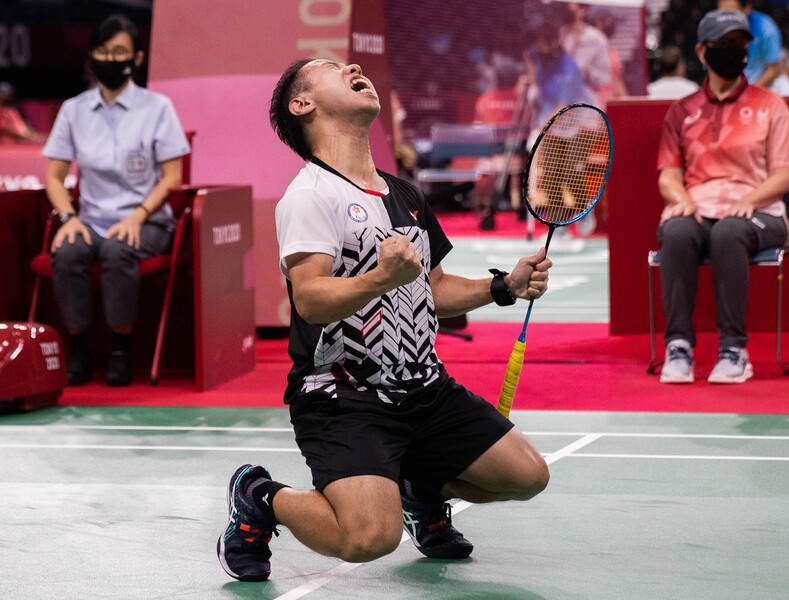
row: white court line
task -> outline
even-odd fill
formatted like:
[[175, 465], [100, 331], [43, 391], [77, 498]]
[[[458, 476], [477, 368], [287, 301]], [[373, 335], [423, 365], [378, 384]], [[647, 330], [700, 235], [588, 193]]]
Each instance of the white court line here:
[[[134, 425], [0, 425], [0, 431], [19, 432], [84, 430], [109, 431], [149, 431], [239, 432], [262, 433], [293, 433], [293, 427], [240, 427], [228, 426], [224, 427], [194, 426], [156, 426]], [[699, 434], [631, 432], [580, 432], [532, 431], [522, 431], [526, 436], [581, 436], [596, 435], [604, 437], [663, 438], [690, 439], [729, 439], [752, 440], [789, 440], [789, 436], [769, 435], [711, 434]]]
[[[655, 438], [696, 439], [729, 439], [752, 440], [789, 440], [789, 436], [757, 435], [723, 434], [686, 434], [664, 433], [641, 433], [609, 432], [596, 434], [605, 437]], [[594, 433], [588, 432], [531, 432], [523, 431], [524, 434], [530, 436], [578, 436], [591, 435]]]
[[[297, 448], [239, 446], [129, 445], [93, 444], [72, 444], [0, 443], [0, 449], [59, 449], [92, 450], [202, 451], [235, 452], [299, 452]], [[577, 443], [585, 445], [597, 439], [609, 437], [632, 438], [702, 439], [758, 440], [773, 441], [789, 441], [789, 436], [724, 435], [706, 434], [617, 433], [562, 432], [523, 432], [530, 436], [583, 436]], [[573, 454], [577, 456], [608, 458], [669, 458], [739, 460], [787, 460], [781, 457], [722, 456], [638, 454]], [[171, 428], [165, 427], [157, 430], [197, 431], [204, 430], [267, 432], [293, 432], [288, 428]], [[102, 429], [123, 430], [147, 430], [147, 427], [112, 426], [98, 426]], [[561, 456], [555, 453], [547, 455], [546, 461], [558, 460]], [[575, 447], [571, 444], [560, 451], [572, 452], [582, 446]], [[48, 431], [52, 428], [44, 426]], [[74, 429], [82, 429], [78, 425]]]
[[789, 440], [789, 436], [752, 435], [726, 434], [692, 434], [650, 433], [604, 433], [603, 436], [608, 437], [629, 437], [652, 438], [671, 438], [694, 439], [731, 439], [754, 440]]
[[87, 450], [140, 450], [173, 451], [207, 451], [230, 452], [299, 452], [299, 448], [253, 447], [237, 446], [233, 447], [221, 446], [165, 446], [143, 445], [104, 445], [82, 444], [0, 444], [0, 449], [64, 449]]
[[[162, 451], [224, 452], [245, 452], [296, 453], [301, 451], [297, 448], [229, 446], [173, 446], [151, 445], [110, 445], [88, 444], [0, 444], [0, 449], [89, 450]], [[563, 456], [571, 456], [575, 458], [611, 458], [709, 460], [776, 461], [789, 461], [789, 457], [779, 456], [713, 455], [675, 455], [653, 454], [597, 453], [575, 453], [569, 446], [555, 453], [545, 455], [546, 463], [551, 464]], [[454, 512], [459, 512], [472, 505], [461, 501], [455, 505]], [[601, 434], [588, 434], [585, 439], [589, 440], [584, 445], [603, 437]], [[569, 451], [565, 454], [558, 455], [565, 450]]]
[[645, 459], [672, 459], [695, 460], [732, 460], [755, 461], [789, 461], [789, 457], [753, 456], [697, 455], [679, 455], [637, 454], [611, 454], [589, 453], [581, 453], [577, 454], [573, 454], [572, 457], [589, 458], [622, 458]]
[[268, 432], [272, 433], [283, 432], [293, 432], [293, 427], [220, 427], [198, 426], [155, 426], [133, 425], [76, 425], [0, 425], [0, 431], [31, 431], [46, 430], [50, 431], [67, 430], [95, 430], [118, 431], [191, 431], [252, 432]]
[[335, 579], [360, 566], [365, 563], [350, 563], [344, 562], [337, 566], [327, 571], [323, 574], [300, 586], [286, 593], [275, 598], [274, 600], [295, 600], [329, 583]]
[[[314, 578], [286, 593], [275, 598], [274, 600], [296, 600], [329, 583], [348, 572], [360, 566], [365, 563], [349, 563], [343, 562], [338, 566]], [[547, 464], [551, 464], [598, 439], [601, 434], [589, 434], [562, 448], [558, 451], [550, 454], [545, 459]], [[453, 505], [452, 511], [455, 515], [473, 505], [465, 501], [460, 501]], [[401, 544], [411, 538], [404, 532], [401, 538]]]

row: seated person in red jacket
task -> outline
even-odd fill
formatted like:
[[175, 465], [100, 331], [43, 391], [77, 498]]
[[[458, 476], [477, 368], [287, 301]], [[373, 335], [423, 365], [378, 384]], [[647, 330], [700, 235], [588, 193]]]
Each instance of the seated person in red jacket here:
[[748, 61], [748, 46], [751, 36], [747, 18], [741, 12], [716, 10], [706, 14], [698, 26], [697, 56], [708, 71], [702, 89], [674, 103], [666, 114], [658, 160], [660, 192], [666, 202], [658, 232], [662, 250], [661, 279], [666, 326], [665, 332], [666, 356], [660, 379], [662, 383], [689, 383], [694, 381], [693, 350], [696, 338], [692, 320], [699, 264], [707, 254], [711, 258], [719, 337], [719, 358], [707, 381], [714, 383], [743, 383], [754, 374], [745, 345], [748, 338], [745, 328], [750, 257], [767, 248], [783, 246], [787, 237], [786, 212], [782, 197], [789, 187], [789, 112], [782, 98], [768, 90], [750, 85], [742, 72]]

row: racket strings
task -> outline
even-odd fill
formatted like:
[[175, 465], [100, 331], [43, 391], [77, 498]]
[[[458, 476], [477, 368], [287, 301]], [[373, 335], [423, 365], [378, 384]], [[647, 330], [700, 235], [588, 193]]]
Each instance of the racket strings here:
[[532, 157], [527, 179], [526, 200], [535, 215], [547, 224], [560, 225], [573, 221], [590, 209], [604, 185], [610, 156], [610, 136], [605, 119], [600, 112], [590, 107], [574, 107], [557, 116], [544, 131]]

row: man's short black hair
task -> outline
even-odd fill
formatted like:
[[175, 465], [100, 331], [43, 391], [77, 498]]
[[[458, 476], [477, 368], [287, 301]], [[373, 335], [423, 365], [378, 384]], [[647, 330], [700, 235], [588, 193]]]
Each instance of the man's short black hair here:
[[312, 159], [312, 153], [307, 143], [301, 123], [297, 117], [290, 112], [289, 103], [294, 97], [306, 89], [306, 81], [301, 75], [301, 69], [313, 59], [301, 59], [291, 63], [279, 80], [274, 90], [271, 101], [269, 115], [271, 125], [278, 137], [303, 159], [308, 160]]
[[88, 41], [88, 49], [89, 53], [102, 46], [120, 32], [125, 32], [131, 37], [134, 53], [138, 52], [141, 48], [140, 38], [137, 26], [129, 19], [125, 15], [117, 14], [108, 17], [97, 26]]

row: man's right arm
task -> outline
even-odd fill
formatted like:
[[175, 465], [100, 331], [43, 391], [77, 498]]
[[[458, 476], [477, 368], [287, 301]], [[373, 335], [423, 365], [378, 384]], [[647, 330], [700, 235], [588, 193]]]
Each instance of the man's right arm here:
[[[49, 159], [45, 177], [47, 197], [55, 210], [62, 214], [74, 212], [70, 194], [65, 186], [64, 181], [70, 166], [70, 161], [55, 159]], [[72, 217], [58, 229], [51, 244], [50, 251], [54, 252], [61, 247], [66, 239], [71, 245], [75, 242], [77, 235], [81, 235], [87, 244], [91, 244], [90, 235], [86, 227], [77, 217]]]
[[684, 184], [684, 172], [683, 168], [674, 167], [661, 169], [658, 181], [659, 192], [666, 202], [666, 205], [661, 215], [660, 223], [662, 223], [673, 217], [680, 216], [693, 216], [699, 222], [701, 222], [701, 217], [698, 213], [697, 208], [687, 191]]
[[49, 159], [46, 170], [45, 179], [46, 193], [49, 200], [54, 209], [62, 213], [73, 212], [74, 209], [71, 203], [71, 196], [64, 184], [65, 178], [68, 173], [70, 166], [70, 161], [55, 159]]
[[393, 236], [382, 241], [380, 245], [378, 264], [375, 268], [361, 275], [345, 278], [332, 276], [333, 256], [320, 253], [299, 253], [288, 256], [285, 260], [293, 292], [293, 300], [297, 313], [309, 324], [324, 324], [338, 321], [351, 316], [374, 299], [397, 287], [414, 281], [423, 271], [420, 257], [414, 246], [406, 236]]

